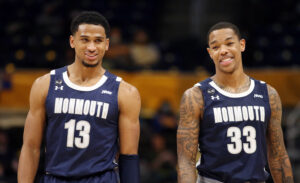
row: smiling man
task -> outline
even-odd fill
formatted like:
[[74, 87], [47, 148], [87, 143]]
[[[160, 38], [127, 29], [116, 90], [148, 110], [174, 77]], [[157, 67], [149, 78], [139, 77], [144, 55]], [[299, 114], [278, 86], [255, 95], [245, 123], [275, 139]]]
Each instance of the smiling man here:
[[[215, 65], [216, 74], [207, 79], [196, 84], [191, 88], [185, 91], [183, 95], [180, 107], [180, 119], [177, 132], [178, 176], [178, 183], [256, 183], [265, 182], [268, 178], [269, 174], [264, 170], [268, 161], [274, 183], [286, 182], [293, 183], [293, 178], [291, 164], [285, 148], [281, 126], [281, 119], [282, 111], [280, 97], [274, 88], [262, 81], [255, 80], [244, 73], [241, 54], [245, 51], [245, 40], [241, 38], [239, 30], [235, 25], [227, 22], [220, 22], [213, 26], [208, 32], [208, 46], [207, 50]], [[200, 149], [201, 157], [196, 165], [196, 157], [198, 149]], [[198, 176], [196, 176], [196, 167], [198, 171]]]
[[[34, 182], [39, 162], [41, 143], [44, 137], [46, 147], [41, 151], [45, 151], [45, 174], [40, 182], [78, 182], [117, 183], [119, 179], [115, 170], [119, 166], [120, 183], [139, 183], [139, 167], [138, 146], [140, 131], [139, 117], [141, 101], [138, 90], [118, 77], [105, 70], [102, 66], [102, 59], [109, 47], [109, 25], [106, 19], [100, 14], [96, 12], [83, 12], [73, 19], [71, 26], [70, 46], [75, 50], [75, 61], [70, 65], [52, 71], [36, 80], [32, 87], [30, 95], [30, 108], [25, 123], [23, 144], [19, 161], [18, 176], [18, 183], [30, 183]], [[119, 159], [117, 165], [116, 156], [119, 151]]]

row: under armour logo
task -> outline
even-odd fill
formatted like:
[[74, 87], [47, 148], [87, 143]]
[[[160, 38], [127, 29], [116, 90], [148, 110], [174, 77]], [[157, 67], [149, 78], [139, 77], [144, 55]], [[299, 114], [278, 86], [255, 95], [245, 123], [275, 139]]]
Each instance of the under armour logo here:
[[101, 94], [106, 94], [111, 95], [113, 93], [110, 91], [106, 90], [102, 90]]
[[63, 90], [63, 86], [55, 86], [55, 90]]
[[217, 99], [215, 100], [220, 100], [220, 99], [219, 95], [215, 95], [217, 96], [211, 96], [211, 99], [213, 100]]

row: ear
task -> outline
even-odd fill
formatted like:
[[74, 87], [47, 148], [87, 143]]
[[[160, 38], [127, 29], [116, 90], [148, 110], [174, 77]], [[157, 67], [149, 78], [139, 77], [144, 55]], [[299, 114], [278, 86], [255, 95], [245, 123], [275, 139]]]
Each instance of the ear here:
[[208, 47], [207, 46], [207, 51], [211, 59], [212, 59], [211, 52], [210, 48]]
[[242, 39], [240, 40], [241, 52], [244, 52], [245, 50], [246, 43], [245, 39]]
[[74, 38], [71, 34], [69, 39], [70, 47], [73, 48], [75, 47], [74, 42]]
[[107, 38], [106, 41], [106, 52], [109, 48], [109, 38]]

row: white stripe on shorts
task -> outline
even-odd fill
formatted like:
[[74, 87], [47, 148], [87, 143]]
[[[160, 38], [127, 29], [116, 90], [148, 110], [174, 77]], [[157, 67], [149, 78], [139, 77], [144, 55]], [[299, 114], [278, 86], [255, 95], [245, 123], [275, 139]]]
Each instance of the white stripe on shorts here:
[[[222, 182], [221, 182], [217, 180], [210, 178], [205, 177], [200, 175], [198, 175], [197, 179], [197, 183], [224, 183]], [[266, 183], [263, 181], [259, 181], [256, 183]], [[252, 183], [249, 181], [245, 181], [247, 182], [243, 182], [246, 183]]]
[[198, 175], [197, 179], [197, 183], [223, 183], [219, 181], [214, 179], [205, 177], [200, 175]]

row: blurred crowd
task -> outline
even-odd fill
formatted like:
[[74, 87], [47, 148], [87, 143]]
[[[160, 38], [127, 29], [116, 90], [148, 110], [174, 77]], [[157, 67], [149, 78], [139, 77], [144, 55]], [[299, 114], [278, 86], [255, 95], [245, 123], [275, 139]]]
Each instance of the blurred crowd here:
[[20, 128], [12, 128], [14, 129], [9, 129], [3, 130], [5, 129], [0, 129], [0, 182], [3, 183], [16, 183], [17, 181], [17, 171], [19, 155], [20, 150], [22, 141], [22, 129]]
[[[193, 71], [201, 67], [210, 71], [213, 67], [206, 51], [206, 38], [204, 34], [198, 35], [193, 34], [190, 27], [181, 27], [188, 24], [180, 23], [180, 17], [168, 18], [169, 1], [163, 2], [156, 0], [146, 1], [148, 0], [135, 1], [105, 0], [99, 1], [95, 0], [75, 1], [70, 2], [52, 0], [48, 1], [16, 0], [0, 1], [0, 18], [1, 22], [0, 31], [1, 36], [0, 55], [0, 65], [3, 69], [8, 65], [20, 68], [42, 68], [53, 69], [73, 62], [73, 51], [69, 46], [69, 30], [70, 20], [79, 12], [83, 10], [93, 10], [101, 12], [109, 21], [112, 27], [111, 36], [111, 45], [104, 62], [109, 69], [121, 69], [129, 71], [139, 71], [144, 69], [161, 70], [168, 70], [173, 69], [183, 71]], [[300, 41], [300, 24], [299, 20], [300, 10], [300, 2], [295, 0], [253, 1], [242, 3], [239, 8], [240, 18], [236, 18], [233, 22], [239, 26], [243, 35], [247, 41], [247, 50], [244, 55], [245, 65], [249, 67], [271, 67], [294, 66], [299, 67], [300, 61], [299, 45]], [[217, 12], [210, 12], [216, 15], [217, 19], [212, 22], [212, 18], [208, 18], [206, 24], [208, 26], [205, 30], [217, 21], [226, 20], [226, 17], [218, 16]], [[188, 0], [181, 9], [189, 10], [197, 0]], [[178, 25], [178, 29], [165, 31], [165, 24]], [[179, 37], [163, 36], [163, 31], [170, 35], [183, 35]], [[202, 5], [211, 3], [204, 0]], [[176, 12], [183, 11], [178, 7]], [[6, 12], [14, 12], [8, 16]], [[210, 11], [207, 5], [208, 16]]]

